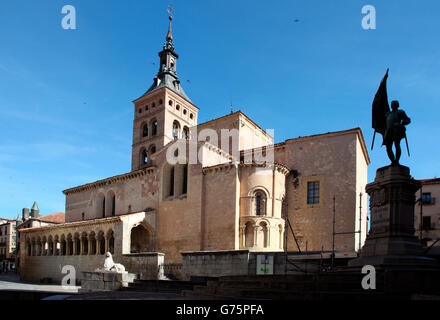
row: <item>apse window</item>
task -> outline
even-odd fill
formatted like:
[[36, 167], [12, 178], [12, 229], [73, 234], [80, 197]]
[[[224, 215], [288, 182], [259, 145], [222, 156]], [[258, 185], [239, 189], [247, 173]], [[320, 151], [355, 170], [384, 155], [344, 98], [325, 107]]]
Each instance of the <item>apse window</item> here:
[[307, 204], [319, 204], [320, 186], [319, 180], [318, 182], [308, 182], [307, 187]]

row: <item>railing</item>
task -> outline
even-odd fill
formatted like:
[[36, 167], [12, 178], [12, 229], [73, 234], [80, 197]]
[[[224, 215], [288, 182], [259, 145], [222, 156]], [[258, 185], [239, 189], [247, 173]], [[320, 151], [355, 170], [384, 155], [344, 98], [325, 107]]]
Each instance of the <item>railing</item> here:
[[[422, 200], [422, 204], [425, 205], [435, 205], [436, 202], [436, 198], [434, 197], [429, 198], [431, 199], [426, 200]], [[418, 205], [420, 206], [420, 198], [419, 201]]]
[[160, 270], [162, 270], [164, 275], [168, 278], [172, 280], [175, 280], [182, 279], [182, 264], [180, 263], [170, 263], [166, 264], [162, 264], [159, 266]]

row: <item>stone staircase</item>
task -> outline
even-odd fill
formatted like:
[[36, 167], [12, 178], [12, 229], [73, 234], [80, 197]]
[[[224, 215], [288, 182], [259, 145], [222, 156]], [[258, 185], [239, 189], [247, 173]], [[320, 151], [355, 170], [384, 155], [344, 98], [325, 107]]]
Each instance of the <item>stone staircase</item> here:
[[[400, 300], [423, 299], [440, 299], [440, 272], [426, 272], [414, 274], [410, 271], [405, 271], [388, 273], [384, 272], [376, 272], [376, 290], [364, 290], [361, 285], [362, 280], [365, 275], [358, 271], [335, 271], [311, 274], [265, 275], [243, 276], [205, 277], [192, 277], [189, 281], [171, 280], [141, 280], [137, 279], [127, 287], [121, 288], [122, 291], [174, 293], [178, 294], [184, 298], [200, 300], [341, 300], [359, 301], [364, 300]], [[408, 280], [405, 288], [403, 280]]]
[[192, 290], [183, 290], [181, 295], [186, 298], [206, 300], [240, 300], [244, 299], [269, 300], [363, 300], [410, 299], [409, 294], [401, 293], [386, 294], [383, 290], [383, 277], [378, 276], [376, 282], [377, 290], [363, 290], [361, 286], [361, 282], [363, 275], [359, 273], [324, 273], [318, 274], [255, 276], [234, 276], [222, 277], [215, 281], [207, 281], [207, 285], [195, 285]]
[[179, 294], [183, 291], [192, 291], [196, 285], [202, 287], [206, 285], [208, 280], [212, 280], [214, 278], [200, 277], [192, 277], [189, 281], [175, 280], [144, 280], [136, 279], [133, 283], [129, 283], [127, 287], [121, 288], [121, 291], [149, 292], [177, 293]]

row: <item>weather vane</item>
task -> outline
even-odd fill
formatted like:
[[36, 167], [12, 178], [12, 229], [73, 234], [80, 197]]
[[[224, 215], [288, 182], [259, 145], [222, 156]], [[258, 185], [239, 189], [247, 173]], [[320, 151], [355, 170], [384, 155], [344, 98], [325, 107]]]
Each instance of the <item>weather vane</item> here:
[[173, 19], [173, 15], [175, 11], [172, 6], [173, 5], [169, 5], [167, 11], [171, 19]]

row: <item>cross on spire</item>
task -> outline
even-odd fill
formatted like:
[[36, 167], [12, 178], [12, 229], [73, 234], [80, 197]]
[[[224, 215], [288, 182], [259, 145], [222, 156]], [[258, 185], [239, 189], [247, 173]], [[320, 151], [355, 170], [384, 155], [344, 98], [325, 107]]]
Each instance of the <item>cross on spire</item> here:
[[175, 11], [172, 6], [173, 5], [169, 5], [167, 11], [169, 15], [171, 21], [173, 19], [173, 15]]
[[174, 10], [172, 6], [173, 5], [169, 5], [167, 11], [169, 15], [169, 28], [168, 33], [166, 38], [167, 46], [172, 47], [173, 38], [171, 28], [171, 22], [173, 18]]

